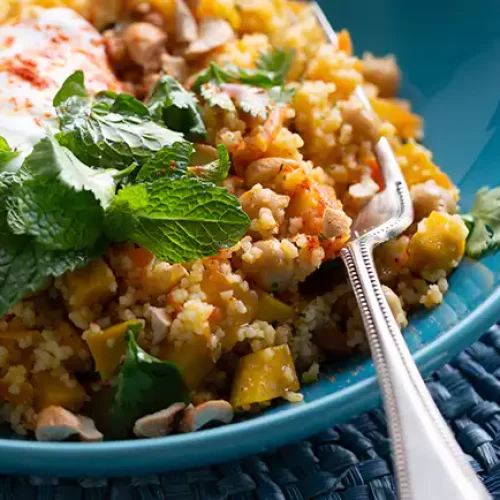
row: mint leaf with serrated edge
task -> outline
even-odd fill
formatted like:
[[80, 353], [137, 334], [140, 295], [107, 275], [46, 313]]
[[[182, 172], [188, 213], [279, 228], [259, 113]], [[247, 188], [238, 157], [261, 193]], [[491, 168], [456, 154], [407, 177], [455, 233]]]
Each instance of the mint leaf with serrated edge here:
[[184, 178], [172, 181], [164, 178], [149, 184], [141, 184], [124, 188], [116, 196], [107, 214], [106, 226], [108, 236], [115, 241], [131, 240], [154, 253], [158, 258], [172, 262], [184, 262], [217, 254], [220, 249], [232, 246], [243, 236], [249, 226], [250, 220], [242, 209], [238, 200], [224, 189], [218, 188], [212, 184], [189, 178]]
[[162, 361], [148, 354], [138, 346], [135, 336], [139, 334], [142, 325], [130, 325], [127, 330], [128, 344], [125, 359], [120, 371], [116, 388], [109, 413], [110, 422], [108, 436], [115, 438], [125, 438], [131, 433], [134, 423], [140, 418], [164, 409], [177, 402], [189, 403], [190, 399], [190, 392], [184, 381], [182, 374], [175, 364]]
[[500, 186], [492, 189], [484, 187], [477, 192], [474, 204], [470, 212], [462, 216], [469, 228], [469, 235], [466, 246], [466, 254], [474, 258], [478, 258], [485, 252], [491, 249], [497, 249], [500, 245]]
[[59, 145], [53, 137], [50, 136], [41, 140], [26, 159], [19, 173], [18, 180], [7, 201], [9, 225], [14, 233], [33, 236], [37, 243], [49, 249], [56, 250], [80, 249], [93, 246], [102, 233], [104, 221], [104, 210], [110, 203], [114, 195], [115, 183], [112, 173], [93, 169], [83, 164], [68, 150]]
[[224, 180], [228, 175], [231, 165], [231, 161], [227, 147], [223, 144], [217, 145], [218, 159], [203, 165], [195, 165], [187, 168], [187, 173], [198, 177], [204, 180], [218, 184]]
[[136, 182], [151, 182], [161, 177], [166, 177], [170, 179], [177, 179], [187, 175], [187, 168], [191, 157], [193, 153], [193, 145], [188, 142], [180, 142], [168, 147], [164, 148], [149, 160], [139, 171], [136, 178]]
[[197, 100], [193, 93], [186, 90], [172, 77], [168, 75], [163, 75], [155, 83], [146, 101], [146, 104], [150, 111], [152, 117], [158, 121], [162, 121], [168, 127], [173, 130], [184, 133], [187, 137], [194, 140], [206, 137], [207, 133], [205, 126], [198, 107]]
[[55, 96], [53, 100], [53, 106], [56, 108], [60, 106], [71, 97], [77, 97], [87, 99], [89, 95], [86, 89], [84, 79], [84, 74], [80, 69], [68, 77], [63, 84]]
[[4, 137], [0, 136], [0, 171], [2, 167], [8, 163], [19, 155], [19, 151], [12, 149], [9, 145], [7, 141]]

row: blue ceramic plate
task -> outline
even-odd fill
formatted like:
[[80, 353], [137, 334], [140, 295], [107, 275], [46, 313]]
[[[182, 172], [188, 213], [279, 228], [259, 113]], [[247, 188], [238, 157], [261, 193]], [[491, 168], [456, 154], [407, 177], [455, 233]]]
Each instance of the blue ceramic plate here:
[[[479, 3], [461, 0], [450, 3], [445, 0], [422, 0], [415, 2], [392, 0], [336, 2], [325, 0], [321, 3], [335, 28], [348, 27], [352, 32], [358, 54], [368, 49], [376, 54], [396, 53], [404, 73], [403, 95], [412, 100], [417, 111], [424, 115], [426, 122], [426, 143], [435, 153], [435, 159], [462, 189], [462, 208], [470, 208], [476, 191], [482, 185], [500, 185], [500, 119], [499, 104], [500, 90], [500, 4], [497, 0], [483, 0]], [[317, 384], [305, 389], [305, 404], [284, 406], [247, 421], [203, 432], [160, 439], [94, 444], [46, 444], [14, 439], [0, 439], [0, 472], [5, 473], [27, 473], [61, 475], [136, 475], [231, 460], [246, 454], [260, 452], [303, 438], [376, 405], [379, 398], [373, 367], [369, 359], [351, 360], [342, 367], [333, 367]], [[420, 368], [426, 373], [437, 368], [473, 341], [500, 316], [500, 253], [488, 257], [479, 262], [465, 261], [451, 278], [451, 288], [443, 304], [432, 312], [417, 314], [405, 336]]]

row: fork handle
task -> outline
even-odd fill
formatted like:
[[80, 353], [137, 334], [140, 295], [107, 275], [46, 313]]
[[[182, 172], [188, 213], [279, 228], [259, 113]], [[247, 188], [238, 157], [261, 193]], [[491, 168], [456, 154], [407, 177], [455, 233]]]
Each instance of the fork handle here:
[[373, 243], [362, 239], [348, 244], [340, 253], [347, 268], [349, 278], [359, 306], [378, 376], [388, 421], [389, 434], [392, 440], [394, 469], [396, 474], [398, 491], [400, 500], [477, 500], [490, 498], [485, 488], [472, 469], [431, 397], [409, 351], [398, 326], [390, 309], [376, 272], [373, 259]]

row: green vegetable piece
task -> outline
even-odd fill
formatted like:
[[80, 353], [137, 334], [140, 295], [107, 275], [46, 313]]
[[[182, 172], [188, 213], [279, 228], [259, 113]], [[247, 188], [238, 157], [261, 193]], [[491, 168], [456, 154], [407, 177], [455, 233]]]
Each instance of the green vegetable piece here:
[[284, 85], [285, 81], [286, 75], [292, 63], [295, 54], [294, 50], [286, 50], [275, 48], [266, 53], [262, 53], [256, 64], [257, 68], [269, 74], [272, 74], [274, 83], [273, 85], [280, 86]]
[[93, 248], [75, 251], [52, 251], [44, 249], [35, 243], [34, 239], [24, 236], [18, 236], [10, 234], [8, 238], [2, 237], [2, 243], [0, 247], [0, 318], [4, 316], [11, 307], [29, 293], [33, 293], [39, 290], [46, 282], [49, 277], [57, 277], [69, 271], [82, 267], [103, 254], [106, 244], [105, 240], [99, 240]]
[[130, 240], [151, 251], [160, 259], [172, 262], [185, 262], [217, 254], [220, 249], [232, 246], [243, 236], [251, 222], [237, 199], [226, 191], [211, 184], [190, 178], [183, 178], [172, 181], [167, 178], [162, 178], [152, 183], [129, 186], [121, 190], [115, 198], [108, 212], [106, 221], [107, 233], [111, 239], [119, 242]]
[[468, 226], [470, 231], [466, 246], [466, 254], [474, 258], [479, 258], [482, 254], [488, 250], [496, 250], [500, 245], [500, 187], [491, 189], [484, 187], [477, 192], [475, 202], [469, 214], [466, 214], [462, 216]]
[[[150, 112], [146, 105], [131, 95], [127, 94], [118, 94], [108, 111], [111, 113], [115, 113], [123, 115], [133, 115], [149, 119], [151, 116]], [[106, 95], [106, 102], [108, 102], [109, 97]], [[100, 103], [104, 102], [104, 99], [101, 99]]]
[[140, 331], [141, 325], [132, 325], [127, 328], [128, 344], [125, 360], [118, 377], [118, 382], [110, 410], [109, 421], [113, 424], [109, 426], [109, 432], [113, 438], [125, 438], [130, 435], [136, 420], [142, 417], [164, 409], [177, 402], [189, 403], [189, 390], [184, 381], [181, 373], [175, 364], [161, 361], [147, 353], [138, 346], [135, 337]]
[[153, 87], [149, 96], [146, 101], [148, 107], [155, 120], [164, 122], [171, 129], [183, 133], [189, 138], [194, 140], [206, 137], [207, 133], [205, 126], [198, 108], [196, 97], [190, 92], [186, 90], [172, 77], [168, 75], [164, 75], [158, 79]]
[[70, 98], [73, 97], [88, 99], [89, 95], [86, 89], [84, 81], [84, 73], [80, 70], [75, 72], [67, 78], [60, 89], [57, 93], [53, 100], [53, 106], [57, 108]]
[[26, 159], [20, 172], [19, 181], [13, 189], [8, 199], [8, 221], [13, 233], [33, 236], [38, 244], [52, 250], [80, 249], [93, 246], [103, 231], [104, 211], [110, 203], [114, 195], [115, 183], [112, 173], [89, 168], [81, 162], [68, 150], [60, 146], [54, 138], [50, 136], [41, 140]]
[[139, 171], [136, 178], [136, 182], [151, 182], [161, 177], [166, 177], [170, 179], [178, 179], [186, 175], [189, 161], [193, 153], [193, 145], [188, 142], [180, 142], [164, 148], [149, 160]]
[[206, 165], [192, 166], [187, 169], [188, 174], [194, 175], [204, 180], [218, 184], [224, 180], [228, 175], [231, 165], [230, 157], [227, 149], [224, 144], [217, 145], [218, 159], [207, 164]]
[[19, 151], [12, 149], [9, 145], [7, 141], [4, 137], [0, 136], [0, 171], [2, 167], [8, 163], [19, 155]]

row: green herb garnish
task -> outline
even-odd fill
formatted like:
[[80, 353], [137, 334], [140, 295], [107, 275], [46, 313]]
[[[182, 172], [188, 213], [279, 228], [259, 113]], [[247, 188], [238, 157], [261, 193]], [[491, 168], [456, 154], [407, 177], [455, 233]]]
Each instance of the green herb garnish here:
[[153, 87], [149, 96], [146, 101], [152, 117], [157, 121], [163, 122], [166, 126], [173, 130], [184, 133], [188, 139], [197, 140], [206, 137], [207, 132], [198, 107], [197, 100], [194, 94], [186, 90], [171, 76], [165, 75], [160, 77]]
[[135, 336], [141, 331], [141, 325], [132, 325], [127, 328], [128, 344], [125, 360], [121, 368], [118, 378], [118, 382], [110, 410], [110, 432], [114, 438], [124, 438], [129, 435], [136, 420], [142, 417], [166, 408], [177, 402], [189, 403], [189, 390], [184, 381], [181, 373], [175, 364], [161, 361], [147, 353], [137, 345]]
[[251, 222], [236, 198], [223, 189], [194, 178], [183, 178], [171, 181], [167, 178], [161, 178], [152, 183], [140, 184], [124, 188], [117, 194], [107, 214], [107, 234], [117, 242], [130, 240], [151, 251], [159, 258], [171, 262], [184, 262], [196, 259], [201, 255], [213, 255], [221, 248], [226, 248], [236, 243], [244, 234]]
[[470, 212], [462, 216], [469, 228], [469, 234], [466, 246], [466, 254], [471, 257], [476, 258], [480, 257], [485, 251], [497, 249], [500, 245], [500, 187], [489, 189], [486, 186], [477, 192], [475, 202]]
[[101, 235], [104, 227], [104, 212], [114, 196], [115, 184], [112, 173], [88, 167], [81, 162], [68, 150], [59, 145], [55, 139], [50, 136], [41, 140], [26, 159], [19, 173], [18, 181], [11, 191], [7, 200], [9, 225], [14, 233], [33, 236], [37, 244], [52, 250], [77, 250], [92, 247]]
[[0, 172], [2, 167], [18, 156], [19, 154], [18, 150], [13, 150], [9, 145], [6, 139], [0, 136]]
[[198, 165], [187, 167], [187, 173], [198, 177], [206, 181], [209, 181], [218, 184], [224, 180], [228, 175], [231, 165], [229, 153], [225, 145], [221, 144], [217, 145], [218, 159], [204, 165]]

